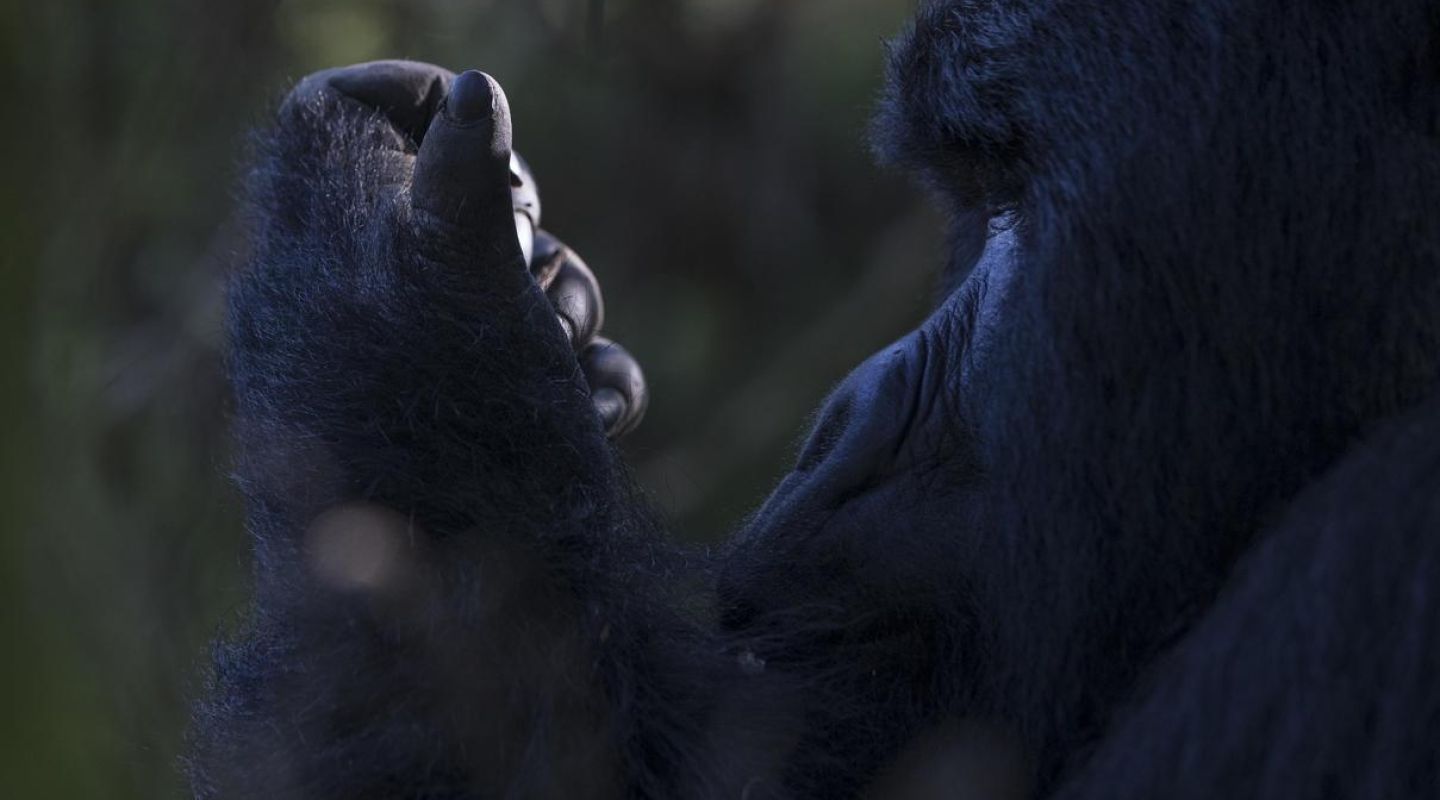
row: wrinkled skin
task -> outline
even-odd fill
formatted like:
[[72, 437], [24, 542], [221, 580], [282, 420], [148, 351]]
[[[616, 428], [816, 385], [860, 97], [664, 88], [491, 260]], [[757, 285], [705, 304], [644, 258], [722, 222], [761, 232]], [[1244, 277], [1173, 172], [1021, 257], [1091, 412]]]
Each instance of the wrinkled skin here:
[[954, 215], [947, 294], [917, 330], [865, 362], [829, 398], [793, 470], [720, 556], [679, 552], [659, 533], [607, 443], [583, 363], [515, 243], [506, 183], [509, 114], [489, 80], [396, 61], [322, 74], [297, 88], [263, 147], [250, 194], [253, 252], [231, 287], [230, 346], [243, 488], [256, 541], [256, 611], [218, 652], [214, 689], [198, 710], [191, 773], [199, 797], [724, 797], [1401, 798], [1439, 793], [1440, 689], [1440, 404], [1433, 395], [1440, 363], [1440, 11], [1419, 0], [1342, 3], [951, 0], [927, 5], [895, 48], [876, 136], [885, 157], [914, 171]]

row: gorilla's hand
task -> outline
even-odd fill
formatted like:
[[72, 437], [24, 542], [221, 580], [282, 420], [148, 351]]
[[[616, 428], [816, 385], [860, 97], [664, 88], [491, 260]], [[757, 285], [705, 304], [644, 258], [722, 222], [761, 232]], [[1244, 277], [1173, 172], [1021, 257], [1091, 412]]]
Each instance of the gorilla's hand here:
[[[408, 62], [379, 62], [312, 75], [286, 99], [274, 127], [261, 138], [247, 203], [251, 249], [229, 292], [230, 372], [236, 398], [237, 479], [247, 498], [247, 521], [255, 542], [256, 611], [242, 635], [218, 650], [211, 701], [200, 708], [191, 771], [199, 793], [208, 797], [619, 797], [627, 766], [614, 742], [660, 739], [644, 729], [677, 730], [694, 714], [679, 699], [655, 708], [639, 700], [668, 690], [630, 675], [631, 664], [664, 663], [719, 649], [687, 644], [661, 654], [678, 623], [656, 611], [671, 557], [605, 438], [633, 427], [646, 398], [634, 359], [598, 336], [603, 310], [598, 284], [578, 256], [541, 231], [528, 265], [517, 232], [507, 102], [497, 83], [477, 71], [458, 75]], [[687, 669], [676, 671], [683, 688], [696, 685]]]
[[648, 393], [644, 378], [637, 362], [623, 347], [599, 335], [604, 319], [604, 305], [598, 282], [593, 272], [575, 252], [546, 231], [536, 233], [531, 272], [554, 306], [560, 322], [577, 353], [592, 393], [592, 400], [609, 437], [617, 438], [631, 431], [642, 419], [648, 400]]
[[303, 79], [282, 105], [276, 126], [262, 141], [250, 188], [252, 254], [231, 288], [231, 358], [242, 442], [251, 475], [278, 475], [291, 482], [300, 468], [318, 502], [358, 493], [405, 508], [428, 496], [453, 507], [478, 494], [515, 511], [543, 485], [563, 493], [585, 485], [586, 471], [606, 462], [601, 432], [619, 435], [635, 425], [646, 402], [638, 365], [621, 349], [596, 337], [603, 311], [596, 280], [580, 259], [548, 235], [539, 235], [532, 270], [527, 268], [516, 232], [511, 193], [511, 127], [506, 95], [490, 77], [473, 71], [457, 76], [427, 64], [387, 61], [320, 72]]
[[[615, 438], [633, 429], [643, 415], [647, 401], [646, 386], [638, 365], [623, 348], [596, 338], [603, 316], [602, 298], [595, 277], [584, 262], [552, 236], [540, 232], [530, 265], [532, 273], [551, 299], [580, 359], [607, 434]], [[449, 71], [431, 65], [398, 61], [383, 61], [320, 72], [305, 78], [287, 100], [287, 108], [325, 103], [337, 95], [377, 111], [404, 138], [395, 143], [408, 157], [423, 142], [441, 108], [454, 106], [446, 98], [456, 78]], [[494, 181], [495, 175], [483, 175], [484, 166], [450, 171], [443, 152], [421, 163], [433, 166], [428, 172], [434, 179], [430, 199], [412, 192], [412, 200], [435, 208], [450, 203], [453, 209], [438, 208], [442, 222], [472, 197], [484, 197], [481, 187], [466, 182], [473, 179]], [[498, 85], [477, 73], [469, 73], [462, 83], [474, 81], [470, 99], [492, 124], [490, 147], [496, 159], [510, 145], [508, 106]], [[508, 186], [534, 179], [512, 159]], [[493, 204], [470, 212], [493, 224], [503, 215]], [[501, 244], [508, 238], [503, 231], [483, 231]], [[538, 202], [526, 209], [538, 222]], [[532, 184], [525, 189], [530, 198], [537, 197]], [[407, 160], [396, 168], [416, 170]], [[417, 225], [435, 222], [421, 217]], [[499, 196], [491, 185], [491, 201]], [[450, 137], [457, 144], [467, 137]], [[497, 100], [488, 107], [484, 104], [492, 97]]]

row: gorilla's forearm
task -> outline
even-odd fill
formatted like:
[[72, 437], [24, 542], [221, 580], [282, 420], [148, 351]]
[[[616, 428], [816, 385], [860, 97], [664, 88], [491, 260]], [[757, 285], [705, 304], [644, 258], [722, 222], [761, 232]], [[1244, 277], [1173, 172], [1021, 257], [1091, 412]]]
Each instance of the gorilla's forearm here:
[[[216, 684], [200, 718], [192, 771], [201, 796], [339, 797], [612, 796], [635, 790], [662, 797], [673, 777], [693, 767], [679, 751], [697, 737], [691, 727], [720, 684], [708, 680], [715, 649], [674, 612], [670, 596], [689, 569], [663, 544], [642, 504], [636, 501], [592, 407], [583, 377], [549, 303], [530, 279], [522, 259], [443, 193], [423, 183], [427, 156], [441, 175], [476, 180], [485, 167], [464, 163], [485, 141], [469, 126], [438, 118], [419, 154], [415, 189], [405, 186], [415, 156], [384, 117], [345, 98], [322, 93], [287, 102], [273, 131], [262, 139], [249, 193], [252, 252], [230, 285], [230, 371], [236, 398], [238, 470], [257, 552], [254, 616], [235, 640], [218, 648]], [[649, 749], [620, 756], [626, 742], [644, 739]]]

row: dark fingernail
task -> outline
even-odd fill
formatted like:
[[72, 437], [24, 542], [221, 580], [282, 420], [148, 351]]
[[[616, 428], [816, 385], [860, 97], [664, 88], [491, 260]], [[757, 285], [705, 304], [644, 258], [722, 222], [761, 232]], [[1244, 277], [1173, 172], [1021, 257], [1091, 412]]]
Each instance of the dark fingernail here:
[[454, 79], [446, 104], [446, 112], [454, 121], [462, 123], [470, 123], [481, 120], [491, 115], [493, 111], [493, 95], [489, 79], [481, 72], [474, 70], [467, 70]]

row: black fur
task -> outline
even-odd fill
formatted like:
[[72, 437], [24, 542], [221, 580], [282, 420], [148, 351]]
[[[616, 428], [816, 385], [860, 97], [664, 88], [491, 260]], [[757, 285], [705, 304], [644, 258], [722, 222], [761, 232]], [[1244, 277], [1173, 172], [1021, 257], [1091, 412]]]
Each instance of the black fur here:
[[[231, 289], [232, 372], [257, 563], [257, 606], [246, 632], [219, 648], [215, 690], [198, 715], [192, 773], [200, 797], [768, 797], [925, 796], [910, 775], [963, 764], [998, 741], [1015, 762], [997, 788], [962, 768], [949, 790], [1063, 797], [1395, 798], [1440, 795], [1440, 537], [1440, 10], [1423, 0], [1344, 3], [951, 0], [927, 5], [896, 45], [875, 138], [885, 157], [915, 169], [956, 213], [958, 244], [994, 215], [983, 258], [958, 245], [952, 268], [967, 275], [918, 330], [865, 363], [829, 399], [796, 467], [716, 562], [666, 545], [607, 448], [562, 335], [535, 287], [485, 284], [452, 252], [435, 250], [403, 201], [410, 146], [379, 117], [343, 100], [287, 106], [263, 147], [251, 200], [253, 254]], [[315, 539], [337, 507], [394, 533], [387, 580], [346, 589], [326, 582]]]

